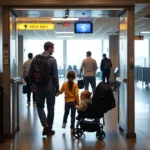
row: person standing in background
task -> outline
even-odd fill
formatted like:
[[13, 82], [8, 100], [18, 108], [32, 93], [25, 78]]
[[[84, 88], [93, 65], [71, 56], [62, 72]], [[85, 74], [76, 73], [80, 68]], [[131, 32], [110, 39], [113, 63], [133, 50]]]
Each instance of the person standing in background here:
[[24, 80], [26, 83], [28, 88], [27, 95], [27, 102], [28, 106], [30, 106], [31, 96], [31, 92], [32, 92], [33, 96], [33, 104], [37, 103], [36, 102], [35, 95], [35, 91], [33, 90], [31, 91], [30, 86], [30, 84], [28, 80], [28, 74], [30, 67], [33, 57], [33, 55], [34, 54], [30, 53], [28, 55], [28, 60], [24, 63], [23, 68], [23, 76]]
[[100, 68], [102, 72], [102, 81], [105, 82], [105, 77], [107, 80], [107, 84], [109, 84], [110, 73], [112, 65], [112, 63], [110, 59], [106, 57], [106, 54], [103, 54], [103, 58], [100, 65]]

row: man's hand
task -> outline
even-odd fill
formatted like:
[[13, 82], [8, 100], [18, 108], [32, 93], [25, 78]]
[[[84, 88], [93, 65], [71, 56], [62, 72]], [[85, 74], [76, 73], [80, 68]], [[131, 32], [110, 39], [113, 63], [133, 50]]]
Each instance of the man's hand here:
[[58, 93], [57, 91], [56, 96], [59, 96], [59, 92]]

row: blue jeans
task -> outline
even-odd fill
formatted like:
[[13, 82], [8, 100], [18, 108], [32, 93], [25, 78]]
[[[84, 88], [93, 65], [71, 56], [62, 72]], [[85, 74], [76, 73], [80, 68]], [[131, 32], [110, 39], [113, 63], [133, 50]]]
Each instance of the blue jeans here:
[[71, 124], [70, 128], [73, 129], [74, 129], [75, 122], [75, 118], [76, 108], [75, 107], [76, 103], [74, 102], [66, 102], [65, 105], [65, 111], [63, 120], [64, 121], [62, 122], [66, 124], [67, 123], [67, 119], [69, 114], [70, 108], [71, 110]]
[[106, 70], [102, 71], [102, 81], [105, 82], [105, 77], [107, 80], [108, 85], [109, 83], [110, 71], [111, 70]]
[[[37, 109], [40, 120], [43, 127], [48, 124], [50, 129], [52, 129], [54, 116], [54, 112], [55, 98], [55, 92], [54, 90], [50, 90], [45, 88], [40, 87], [36, 87], [36, 99]], [[47, 118], [44, 110], [45, 98], [46, 100], [48, 113], [47, 114]]]
[[84, 76], [84, 80], [85, 90], [88, 90], [89, 88], [89, 82], [92, 88], [92, 92], [94, 93], [96, 86], [96, 80], [95, 76]]

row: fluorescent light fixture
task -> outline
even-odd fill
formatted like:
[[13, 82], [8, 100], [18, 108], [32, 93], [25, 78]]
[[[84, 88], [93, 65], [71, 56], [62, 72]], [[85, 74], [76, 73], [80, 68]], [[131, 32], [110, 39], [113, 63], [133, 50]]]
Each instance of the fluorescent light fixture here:
[[54, 32], [57, 34], [74, 34], [74, 32]]
[[141, 31], [143, 32], [139, 32], [142, 33], [150, 33], [150, 31]]
[[120, 36], [120, 38], [126, 38], [126, 36]]
[[59, 38], [72, 38], [74, 36], [56, 36]]
[[78, 21], [80, 19], [78, 18], [51, 18], [51, 20], [56, 21]]

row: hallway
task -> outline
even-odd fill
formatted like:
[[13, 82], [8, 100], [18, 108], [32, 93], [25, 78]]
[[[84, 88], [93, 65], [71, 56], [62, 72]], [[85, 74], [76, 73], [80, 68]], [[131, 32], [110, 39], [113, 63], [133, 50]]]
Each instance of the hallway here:
[[39, 120], [37, 113], [36, 106], [31, 103], [30, 107], [27, 107], [26, 100], [26, 95], [21, 95], [22, 87], [20, 87], [20, 92], [21, 96], [20, 101], [20, 132], [17, 133], [15, 139], [5, 141], [5, 143], [0, 144], [0, 150], [47, 150], [98, 150], [102, 149], [113, 150], [150, 150], [150, 126], [149, 128], [150, 120], [150, 103], [149, 98], [150, 96], [149, 87], [145, 88], [141, 88], [141, 83], [137, 83], [135, 92], [136, 96], [136, 100], [135, 105], [136, 103], [135, 111], [136, 109], [136, 129], [137, 139], [127, 139], [123, 137], [122, 133], [118, 130], [117, 123], [117, 108], [110, 111], [105, 115], [105, 120], [106, 126], [105, 124], [104, 129], [106, 136], [103, 141], [97, 140], [95, 132], [87, 133], [86, 131], [84, 136], [79, 140], [75, 139], [71, 136], [69, 127], [70, 125], [70, 117], [68, 123], [66, 129], [61, 129], [63, 115], [64, 103], [63, 94], [56, 98], [55, 112], [54, 125], [54, 129], [56, 132], [54, 136], [46, 137], [42, 137], [42, 127]]

